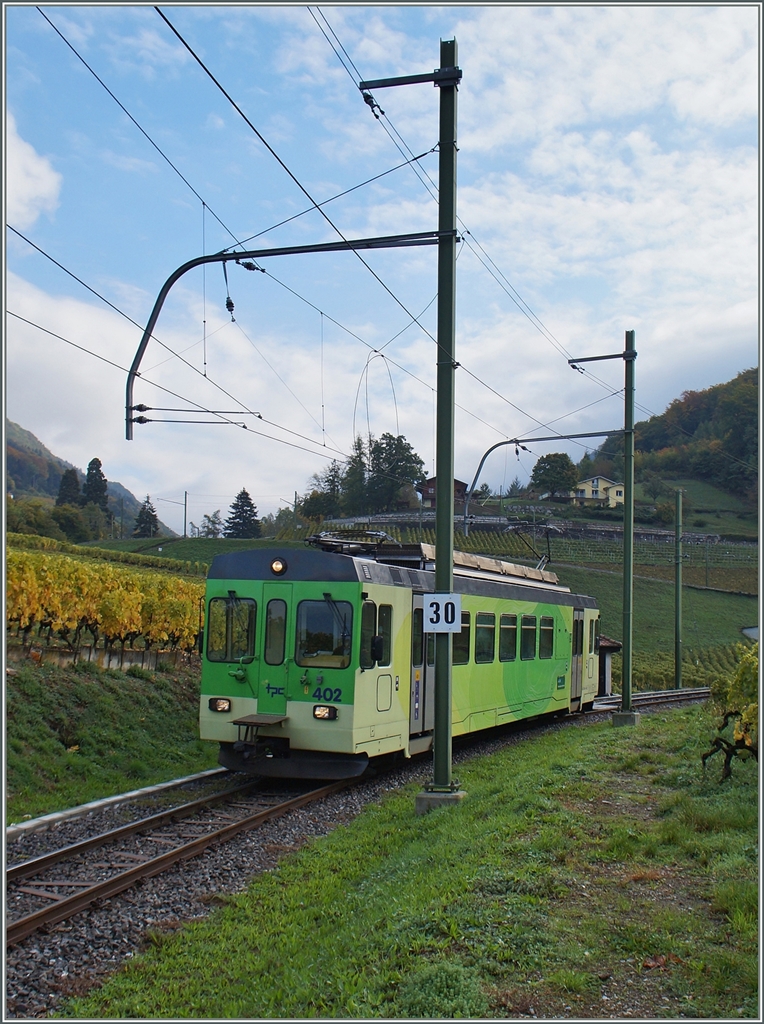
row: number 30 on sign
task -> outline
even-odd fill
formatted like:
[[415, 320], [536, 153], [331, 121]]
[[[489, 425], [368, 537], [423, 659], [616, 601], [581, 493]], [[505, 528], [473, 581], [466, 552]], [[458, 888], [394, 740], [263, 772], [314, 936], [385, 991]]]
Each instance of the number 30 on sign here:
[[459, 633], [461, 629], [461, 594], [430, 594], [425, 599], [425, 632], [440, 633]]

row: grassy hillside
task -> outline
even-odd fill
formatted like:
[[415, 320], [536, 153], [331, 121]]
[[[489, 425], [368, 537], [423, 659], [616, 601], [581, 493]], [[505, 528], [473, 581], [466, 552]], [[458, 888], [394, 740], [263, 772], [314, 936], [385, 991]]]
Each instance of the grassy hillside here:
[[184, 561], [211, 563], [215, 555], [257, 548], [290, 547], [304, 547], [300, 541], [277, 541], [273, 538], [252, 540], [199, 538], [154, 538], [156, 539], [108, 540], [95, 541], [88, 545], [109, 550], [135, 552], [145, 555], [156, 556]]
[[215, 766], [218, 748], [198, 739], [199, 666], [150, 673], [136, 667], [123, 672], [99, 669], [94, 663], [86, 662], [67, 668], [30, 662], [11, 663], [6, 682], [6, 822], [17, 821]]

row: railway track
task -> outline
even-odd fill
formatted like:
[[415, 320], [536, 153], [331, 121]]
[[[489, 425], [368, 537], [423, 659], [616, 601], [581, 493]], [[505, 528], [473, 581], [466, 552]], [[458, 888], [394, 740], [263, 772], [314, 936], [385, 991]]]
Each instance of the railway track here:
[[[699, 688], [684, 688], [676, 690], [667, 690], [632, 693], [631, 703], [633, 708], [648, 707], [668, 703], [688, 703], [710, 698], [710, 688], [706, 687]], [[622, 699], [620, 694], [609, 697], [595, 699], [593, 711], [611, 711], [620, 709]]]
[[[11, 866], [6, 872], [7, 911], [6, 946], [12, 946], [40, 929], [63, 921], [95, 903], [127, 890], [141, 880], [162, 873], [176, 863], [202, 854], [206, 849], [351, 785], [355, 780], [345, 780], [297, 792], [297, 783], [286, 793], [263, 790], [264, 780], [254, 778], [234, 787], [207, 794], [195, 800], [169, 808], [82, 841]], [[707, 699], [711, 694], [708, 688], [637, 693], [631, 697], [634, 708]], [[593, 713], [620, 709], [621, 696], [595, 700]]]
[[[14, 945], [41, 928], [58, 923], [78, 913], [96, 901], [108, 898], [129, 888], [141, 880], [162, 873], [175, 864], [201, 854], [212, 844], [222, 842], [346, 787], [353, 780], [345, 780], [295, 793], [295, 785], [287, 795], [263, 791], [252, 793], [263, 781], [255, 778], [241, 785], [163, 811], [80, 842], [10, 867], [6, 870], [8, 918], [21, 908], [22, 914], [7, 922], [6, 946]], [[101, 859], [94, 859], [92, 854], [97, 851]]]

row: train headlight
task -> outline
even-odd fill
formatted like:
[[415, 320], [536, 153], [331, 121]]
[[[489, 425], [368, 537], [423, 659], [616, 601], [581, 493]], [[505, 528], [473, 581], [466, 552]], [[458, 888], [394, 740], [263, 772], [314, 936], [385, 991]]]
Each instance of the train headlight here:
[[313, 717], [317, 719], [326, 720], [336, 720], [338, 716], [338, 710], [336, 707], [323, 705], [316, 705], [313, 709]]
[[211, 711], [218, 712], [229, 712], [231, 709], [231, 700], [227, 698], [211, 698], [209, 701], [208, 706]]
[[276, 558], [272, 560], [270, 567], [273, 575], [283, 575], [287, 569], [287, 564], [285, 560], [280, 558]]

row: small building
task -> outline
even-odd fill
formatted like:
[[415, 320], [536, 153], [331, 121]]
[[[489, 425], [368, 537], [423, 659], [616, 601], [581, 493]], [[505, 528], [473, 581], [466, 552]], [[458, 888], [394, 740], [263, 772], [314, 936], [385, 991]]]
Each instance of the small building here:
[[612, 655], [621, 652], [623, 646], [621, 642], [609, 638], [600, 634], [599, 641], [599, 665], [598, 686], [597, 697], [612, 696]]
[[603, 505], [612, 508], [624, 504], [624, 483], [616, 482], [601, 476], [595, 476], [579, 482], [576, 486], [575, 491], [571, 491], [570, 495], [576, 503], [583, 504], [587, 502]]
[[[416, 488], [421, 494], [422, 504], [423, 508], [435, 508], [436, 502], [435, 494], [436, 490], [436, 478], [434, 477], [427, 480]], [[468, 484], [462, 481], [454, 479], [454, 500], [461, 502], [465, 500], [468, 487]]]

